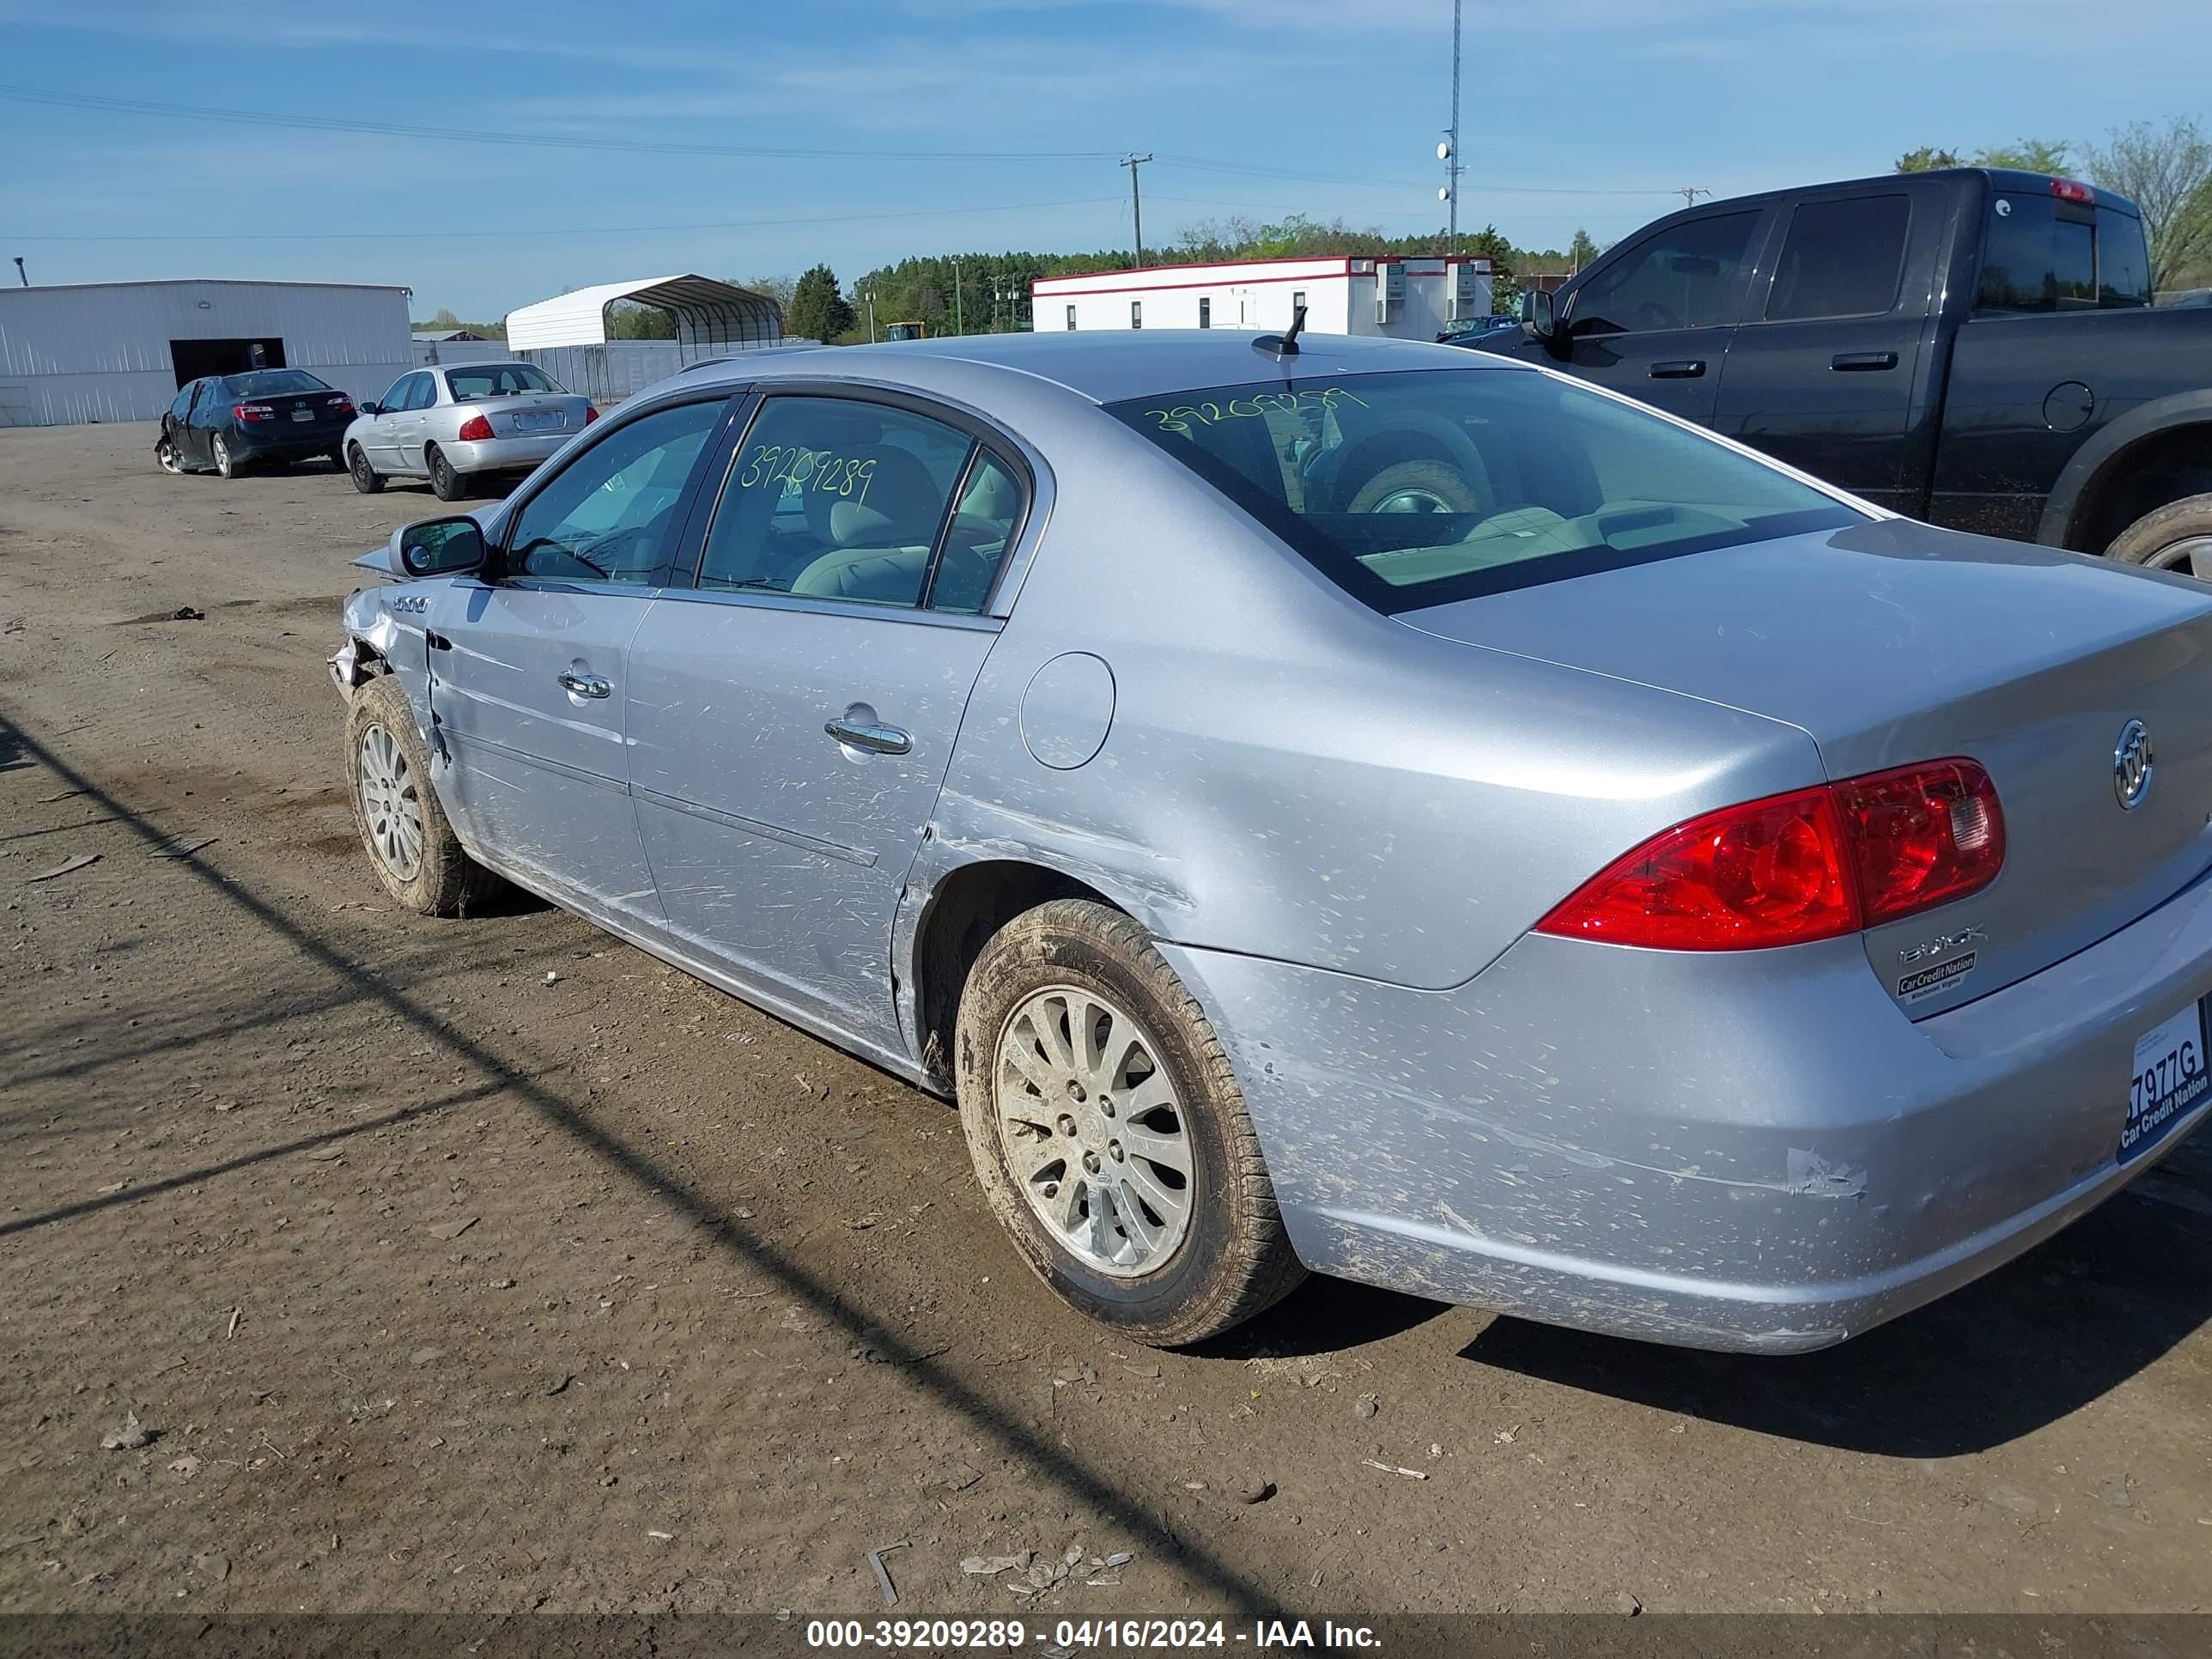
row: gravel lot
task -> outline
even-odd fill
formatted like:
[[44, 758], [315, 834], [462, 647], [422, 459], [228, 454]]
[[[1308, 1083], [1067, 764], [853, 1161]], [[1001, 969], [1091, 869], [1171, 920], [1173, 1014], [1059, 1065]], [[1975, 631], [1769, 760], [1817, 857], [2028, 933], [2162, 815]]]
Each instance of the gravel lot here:
[[[1191, 1355], [1121, 1349], [1047, 1299], [984, 1212], [952, 1110], [533, 901], [453, 923], [403, 915], [384, 902], [351, 834], [339, 782], [339, 706], [323, 671], [353, 555], [436, 503], [417, 489], [363, 498], [321, 465], [234, 481], [158, 473], [149, 426], [0, 431], [0, 1611], [434, 1609], [881, 1611], [866, 1552], [883, 1547], [908, 1613], [1478, 1611], [2184, 1611], [2212, 1600], [2212, 1147], [2200, 1142], [2045, 1249], [1936, 1307], [1832, 1352], [1793, 1360], [1699, 1356], [1577, 1335], [1338, 1284], [1315, 1283], [1231, 1342]], [[963, 1559], [1031, 1553], [1042, 1569], [1079, 1552], [1067, 1577], [1030, 1595], [1029, 1571], [963, 1572]]]

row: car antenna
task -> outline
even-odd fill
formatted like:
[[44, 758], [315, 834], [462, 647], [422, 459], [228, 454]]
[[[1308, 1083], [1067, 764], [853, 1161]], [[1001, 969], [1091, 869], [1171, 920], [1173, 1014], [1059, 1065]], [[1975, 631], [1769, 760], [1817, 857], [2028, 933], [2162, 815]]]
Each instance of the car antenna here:
[[1298, 355], [1297, 338], [1305, 324], [1307, 307], [1302, 304], [1294, 307], [1292, 324], [1286, 333], [1280, 335], [1261, 335], [1252, 342], [1254, 349], [1270, 354], [1279, 363], [1285, 357]]

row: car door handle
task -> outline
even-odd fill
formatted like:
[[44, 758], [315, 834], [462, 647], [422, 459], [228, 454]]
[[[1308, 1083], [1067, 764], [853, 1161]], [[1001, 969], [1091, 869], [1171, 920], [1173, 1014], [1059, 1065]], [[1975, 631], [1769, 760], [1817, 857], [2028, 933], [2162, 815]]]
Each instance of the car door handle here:
[[1706, 366], [1703, 360], [1675, 360], [1653, 362], [1648, 369], [1649, 379], [1686, 379], [1704, 377]]
[[834, 719], [825, 723], [824, 732], [841, 744], [878, 753], [902, 755], [909, 752], [912, 746], [910, 736], [907, 732], [890, 726], [860, 724]]
[[1869, 351], [1838, 354], [1832, 357], [1831, 367], [1835, 371], [1877, 371], [1895, 368], [1899, 360], [1895, 351]]
[[605, 699], [611, 696], [611, 683], [601, 677], [563, 671], [556, 675], [556, 681], [565, 690], [576, 696], [594, 699]]

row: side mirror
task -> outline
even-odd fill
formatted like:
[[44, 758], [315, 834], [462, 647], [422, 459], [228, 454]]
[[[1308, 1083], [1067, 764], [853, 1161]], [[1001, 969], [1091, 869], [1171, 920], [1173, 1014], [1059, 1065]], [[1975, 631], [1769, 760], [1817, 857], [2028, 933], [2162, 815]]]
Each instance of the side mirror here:
[[382, 405], [375, 401], [364, 401], [357, 406], [357, 412], [363, 415], [373, 416], [384, 412]]
[[480, 525], [471, 517], [453, 517], [402, 526], [393, 533], [392, 544], [393, 562], [410, 578], [457, 574], [481, 568], [488, 557]]
[[1521, 297], [1520, 319], [1524, 330], [1533, 338], [1548, 343], [1556, 334], [1554, 297], [1551, 292], [1532, 288], [1524, 291]]

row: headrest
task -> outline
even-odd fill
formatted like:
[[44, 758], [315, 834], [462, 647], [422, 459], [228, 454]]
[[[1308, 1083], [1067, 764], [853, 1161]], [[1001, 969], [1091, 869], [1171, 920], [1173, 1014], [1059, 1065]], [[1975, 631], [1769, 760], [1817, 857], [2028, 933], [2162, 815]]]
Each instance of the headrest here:
[[875, 463], [864, 490], [850, 497], [831, 496], [828, 527], [830, 540], [839, 547], [927, 545], [934, 541], [943, 513], [945, 495], [921, 460], [907, 449], [878, 444], [855, 452], [856, 459]]

